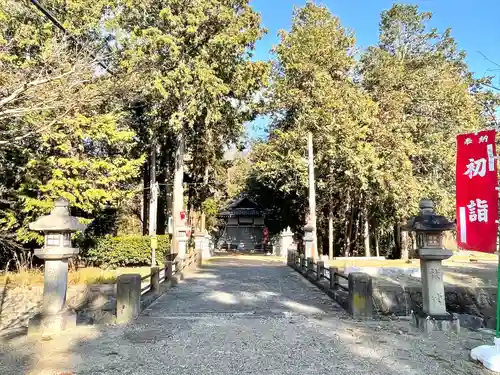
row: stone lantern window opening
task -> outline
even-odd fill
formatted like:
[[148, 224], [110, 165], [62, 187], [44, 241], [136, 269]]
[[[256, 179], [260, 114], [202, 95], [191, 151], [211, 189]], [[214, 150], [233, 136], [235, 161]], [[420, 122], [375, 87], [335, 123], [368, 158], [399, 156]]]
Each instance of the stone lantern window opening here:
[[71, 239], [72, 235], [71, 232], [46, 232], [45, 235], [45, 246], [48, 247], [59, 247], [70, 248], [71, 246]]
[[425, 244], [427, 247], [434, 248], [442, 248], [443, 239], [443, 234], [441, 233], [437, 233], [427, 232], [425, 235]]
[[420, 248], [424, 247], [425, 245], [425, 233], [422, 232], [418, 232], [416, 236], [417, 247]]

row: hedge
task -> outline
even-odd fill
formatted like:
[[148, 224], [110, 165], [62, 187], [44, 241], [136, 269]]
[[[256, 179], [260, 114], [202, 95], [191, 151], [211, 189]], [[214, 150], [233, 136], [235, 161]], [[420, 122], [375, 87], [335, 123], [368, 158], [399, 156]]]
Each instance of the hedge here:
[[[120, 237], [106, 236], [95, 239], [95, 244], [91, 248], [87, 249], [83, 255], [84, 259], [92, 265], [102, 267], [137, 266], [151, 265], [151, 259], [150, 236], [122, 236]], [[158, 242], [156, 253], [156, 258], [158, 262], [163, 263], [165, 256], [170, 252], [170, 239], [166, 234], [161, 236], [157, 236]]]

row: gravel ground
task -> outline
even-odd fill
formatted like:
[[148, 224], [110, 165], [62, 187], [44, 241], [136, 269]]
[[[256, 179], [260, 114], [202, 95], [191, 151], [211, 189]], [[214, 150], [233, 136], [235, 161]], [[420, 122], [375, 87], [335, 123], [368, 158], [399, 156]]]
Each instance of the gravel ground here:
[[468, 353], [472, 347], [490, 342], [492, 338], [483, 333], [464, 331], [459, 335], [447, 334], [424, 335], [411, 332], [408, 321], [381, 321], [359, 322], [349, 319], [342, 310], [320, 291], [289, 268], [275, 263], [234, 258], [212, 261], [201, 270], [188, 276], [183, 282], [159, 298], [134, 322], [126, 326], [82, 327], [70, 333], [36, 342], [16, 331], [0, 340], [0, 374], [107, 374], [135, 374], [139, 375], [158, 374], [192, 375], [275, 374], [371, 374], [397, 375], [414, 374], [488, 374], [485, 370], [469, 360]]

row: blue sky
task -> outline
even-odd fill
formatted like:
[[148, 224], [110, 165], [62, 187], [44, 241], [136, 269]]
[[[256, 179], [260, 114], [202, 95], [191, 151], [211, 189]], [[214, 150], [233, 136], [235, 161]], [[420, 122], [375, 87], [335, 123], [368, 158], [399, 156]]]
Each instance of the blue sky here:
[[[500, 0], [421, 0], [403, 2], [418, 5], [422, 11], [429, 11], [434, 14], [429, 26], [442, 30], [450, 27], [459, 47], [467, 52], [467, 61], [471, 69], [477, 76], [492, 75], [496, 76], [494, 80], [495, 85], [499, 86], [500, 71], [494, 71], [500, 67], [486, 60], [478, 51], [484, 54], [493, 61], [500, 63]], [[389, 0], [324, 0], [316, 2], [328, 6], [331, 12], [339, 17], [343, 25], [355, 32], [358, 48], [362, 50], [378, 42], [378, 25], [382, 11], [390, 8], [394, 2]], [[307, 0], [251, 0], [251, 4], [257, 12], [261, 14], [264, 27], [268, 28], [268, 33], [257, 45], [255, 58], [259, 60], [269, 60], [271, 47], [279, 42], [277, 32], [281, 29], [290, 30], [293, 6], [303, 6]], [[258, 129], [264, 127], [266, 119], [261, 119], [249, 126], [249, 132], [253, 137], [262, 135]]]

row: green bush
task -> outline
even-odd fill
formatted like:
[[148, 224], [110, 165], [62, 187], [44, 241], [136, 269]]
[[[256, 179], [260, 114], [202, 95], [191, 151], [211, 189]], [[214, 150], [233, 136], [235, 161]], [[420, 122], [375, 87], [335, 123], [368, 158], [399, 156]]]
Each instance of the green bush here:
[[[120, 236], [118, 237], [108, 236], [96, 238], [93, 246], [84, 252], [83, 257], [86, 261], [92, 265], [102, 267], [137, 266], [151, 265], [151, 257], [150, 238], [147, 236]], [[158, 242], [156, 253], [157, 262], [163, 263], [166, 255], [170, 252], [170, 238], [166, 235], [161, 236], [157, 236]]]

